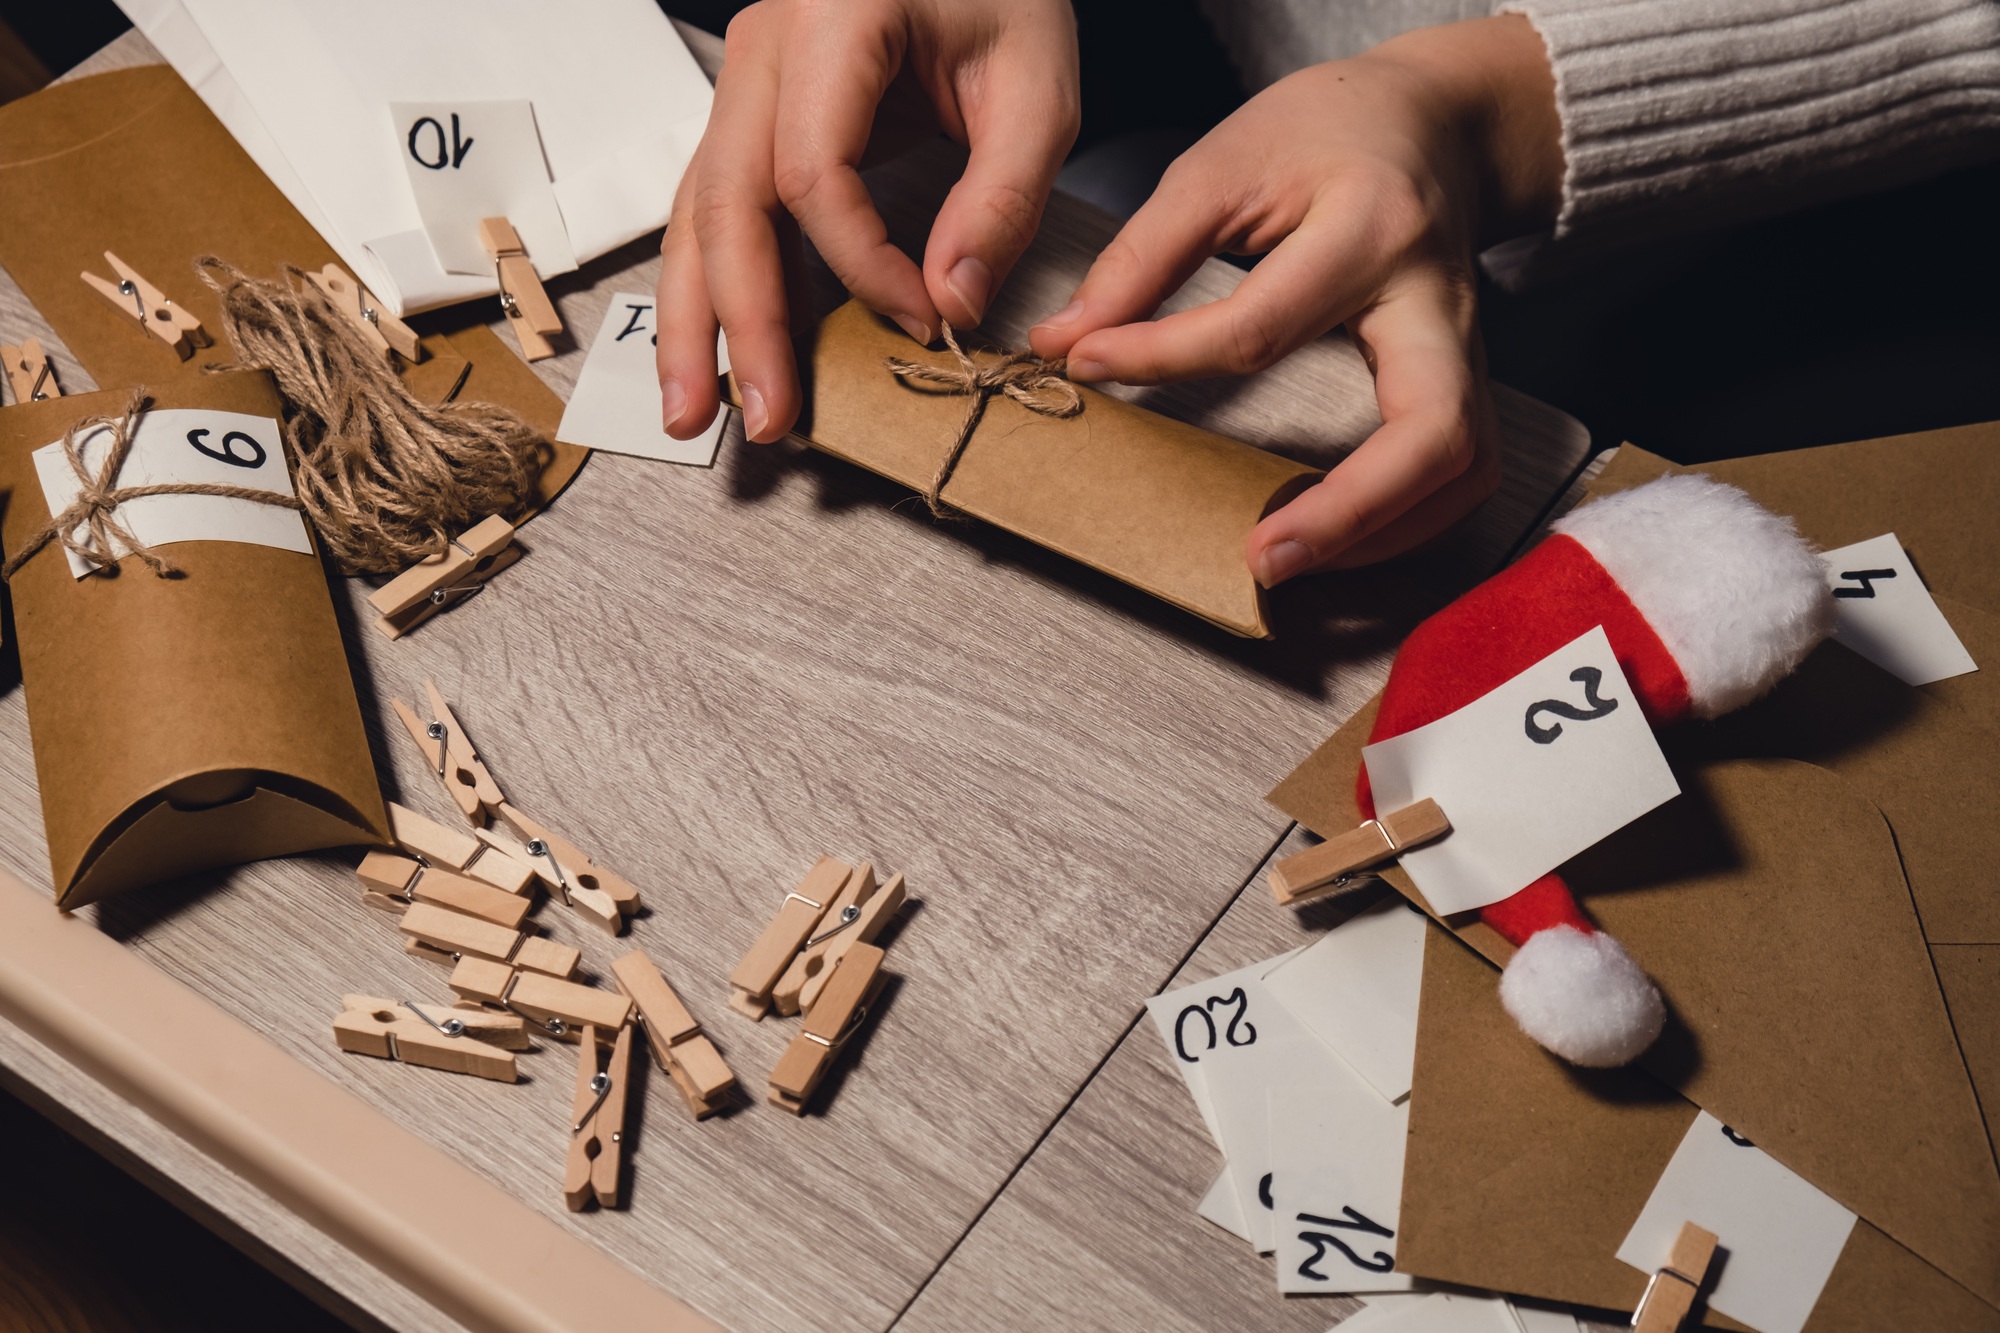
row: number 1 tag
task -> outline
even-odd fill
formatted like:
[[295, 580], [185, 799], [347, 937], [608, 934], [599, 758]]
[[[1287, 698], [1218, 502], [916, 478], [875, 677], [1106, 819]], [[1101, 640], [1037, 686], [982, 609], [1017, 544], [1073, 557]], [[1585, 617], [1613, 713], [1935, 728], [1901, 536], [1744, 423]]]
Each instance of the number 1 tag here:
[[1440, 841], [1402, 853], [1401, 862], [1434, 910], [1445, 915], [1472, 910], [1506, 898], [1680, 792], [1679, 788], [1602, 628], [1598, 626], [1471, 704], [1429, 725], [1363, 749], [1377, 808], [1395, 810], [1425, 798], [1435, 799], [1451, 821], [1453, 832]]

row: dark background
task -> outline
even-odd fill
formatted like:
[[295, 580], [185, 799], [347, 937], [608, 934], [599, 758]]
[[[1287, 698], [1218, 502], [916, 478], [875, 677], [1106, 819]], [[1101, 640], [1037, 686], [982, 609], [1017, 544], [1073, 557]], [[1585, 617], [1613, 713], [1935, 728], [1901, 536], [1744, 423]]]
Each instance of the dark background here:
[[[1686, 463], [2000, 418], [2000, 168], [1987, 167], [1675, 245], [1522, 296], [1486, 291], [1481, 314], [1493, 376], [1579, 416], [1600, 446], [1628, 440]], [[0, 1085], [0, 1318], [30, 1291], [81, 1329], [336, 1330], [340, 1324], [14, 1096]], [[1076, 152], [1095, 166], [1125, 152], [1139, 174], [1164, 164], [1159, 145], [1189, 143], [1245, 99], [1243, 90], [1191, 0], [1076, 0], [1084, 71], [1083, 124]], [[0, 0], [0, 102], [25, 94], [86, 57], [129, 26], [109, 0]], [[718, 33], [740, 5], [724, 0], [664, 0], [668, 11]]]

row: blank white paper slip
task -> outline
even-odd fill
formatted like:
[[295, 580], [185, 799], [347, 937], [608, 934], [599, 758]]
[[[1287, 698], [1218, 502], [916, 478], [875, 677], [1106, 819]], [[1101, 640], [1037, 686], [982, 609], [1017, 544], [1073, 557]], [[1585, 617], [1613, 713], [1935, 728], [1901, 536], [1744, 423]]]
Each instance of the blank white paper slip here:
[[[656, 305], [654, 296], [622, 293], [614, 296], [592, 343], [556, 433], [559, 440], [585, 447], [694, 466], [712, 466], [728, 417], [728, 405], [719, 407], [714, 419], [700, 435], [682, 442], [664, 432], [656, 358]], [[726, 348], [718, 338], [718, 368], [725, 373], [729, 367]]]
[[[200, 409], [164, 409], [143, 414], [115, 487], [137, 487], [174, 482], [245, 486], [289, 497], [295, 496], [277, 421], [252, 415]], [[309, 554], [313, 550], [302, 515], [298, 510], [237, 498], [196, 494], [147, 496], [124, 501], [112, 512], [117, 522], [148, 547], [200, 540], [235, 541]], [[34, 451], [33, 460], [51, 514], [59, 514], [75, 501], [81, 486], [60, 440]], [[98, 479], [113, 438], [107, 425], [82, 438], [82, 452], [89, 475]], [[96, 567], [65, 548], [72, 575], [81, 579]], [[122, 556], [130, 550], [113, 537], [114, 548]]]
[[1467, 1293], [1434, 1293], [1416, 1301], [1395, 1304], [1380, 1318], [1371, 1318], [1363, 1327], [1368, 1333], [1519, 1333], [1521, 1326], [1504, 1298], [1478, 1296]]
[[1914, 687], [1979, 669], [1928, 591], [1893, 532], [1820, 555], [1837, 608], [1835, 640]]
[[1692, 1221], [1717, 1235], [1719, 1272], [1708, 1297], [1709, 1306], [1764, 1333], [1800, 1333], [1855, 1225], [1855, 1215], [1703, 1111], [1696, 1117], [1615, 1257], [1649, 1274], [1664, 1265], [1683, 1222]]
[[1675, 779], [1600, 626], [1596, 627], [1467, 706], [1431, 724], [1364, 748], [1363, 755], [1378, 810], [1395, 810], [1426, 798], [1436, 799], [1453, 828], [1436, 843], [1403, 852], [1400, 861], [1434, 910], [1445, 915], [1476, 909], [1508, 897], [1680, 792]]
[[1339, 925], [1310, 947], [1266, 976], [1266, 989], [1308, 1029], [1357, 1071], [1385, 1099], [1396, 1102], [1409, 1094], [1412, 1079], [1426, 918], [1394, 894]]

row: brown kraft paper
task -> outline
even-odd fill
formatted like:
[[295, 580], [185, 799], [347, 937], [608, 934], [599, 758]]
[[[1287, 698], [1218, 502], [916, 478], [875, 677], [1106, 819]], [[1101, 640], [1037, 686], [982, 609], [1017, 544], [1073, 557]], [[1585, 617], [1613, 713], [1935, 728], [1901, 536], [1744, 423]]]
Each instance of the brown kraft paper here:
[[[1260, 518], [1324, 475], [1315, 469], [1077, 386], [1085, 409], [1068, 420], [1038, 414], [1002, 395], [993, 395], [940, 497], [947, 505], [1084, 563], [1244, 637], [1270, 638], [1261, 591], [1242, 558], [1246, 538]], [[956, 368], [951, 351], [924, 349], [857, 301], [848, 301], [798, 342], [806, 405], [793, 434], [805, 443], [920, 491], [927, 490], [966, 417], [970, 397], [894, 376], [883, 363], [889, 357]]]
[[[162, 579], [128, 556], [115, 573], [73, 578], [59, 543], [51, 542], [19, 569], [9, 585], [57, 902], [67, 910], [130, 888], [214, 867], [321, 848], [387, 842], [387, 821], [321, 557], [231, 541], [196, 541], [161, 548], [182, 574]], [[51, 517], [30, 454], [61, 438], [72, 421], [122, 411], [129, 391], [118, 389], [0, 409], [0, 546], [13, 553]], [[174, 378], [151, 393], [154, 408], [210, 408], [276, 418], [281, 411], [274, 385], [263, 371]]]

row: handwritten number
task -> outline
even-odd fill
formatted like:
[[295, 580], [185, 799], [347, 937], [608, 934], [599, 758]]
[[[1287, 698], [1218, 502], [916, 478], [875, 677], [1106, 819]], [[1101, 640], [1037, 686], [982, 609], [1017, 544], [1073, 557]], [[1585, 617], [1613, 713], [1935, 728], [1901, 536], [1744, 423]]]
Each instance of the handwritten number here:
[[1877, 596], [1872, 581], [1897, 578], [1897, 571], [1893, 569], [1842, 571], [1839, 576], [1842, 581], [1852, 580], [1859, 584], [1856, 588], [1835, 588], [1832, 595], [1837, 598], [1871, 599]]
[[1561, 722], [1543, 725], [1537, 722], [1537, 715], [1545, 712], [1574, 721], [1587, 721], [1603, 717], [1616, 710], [1619, 700], [1601, 698], [1597, 691], [1602, 681], [1602, 672], [1594, 667], [1584, 666], [1570, 672], [1569, 680], [1584, 685], [1585, 708], [1580, 709], [1564, 700], [1552, 699], [1540, 701], [1530, 706], [1524, 719], [1527, 737], [1537, 744], [1551, 744], [1563, 733]]
[[1258, 1190], [1258, 1198], [1263, 1207], [1275, 1210], [1275, 1204], [1271, 1190], [1274, 1173], [1266, 1172], [1260, 1180]]
[[[221, 449], [212, 447], [203, 441], [211, 432], [204, 427], [188, 431], [187, 442], [198, 451], [219, 461], [240, 467], [254, 469], [263, 466], [267, 456], [264, 446], [254, 438], [243, 432], [231, 431], [223, 436]], [[253, 453], [250, 457], [239, 456], [235, 451], [239, 441]]]
[[[1329, 1281], [1329, 1275], [1318, 1271], [1318, 1265], [1328, 1256], [1328, 1246], [1338, 1249], [1356, 1266], [1371, 1272], [1389, 1272], [1393, 1267], [1394, 1257], [1379, 1249], [1368, 1259], [1363, 1259], [1340, 1237], [1321, 1231], [1300, 1231], [1298, 1239], [1313, 1246], [1313, 1253], [1298, 1266], [1300, 1276], [1317, 1281]], [[1343, 1206], [1344, 1220], [1303, 1213], [1297, 1215], [1297, 1221], [1332, 1230], [1354, 1231], [1393, 1239], [1394, 1232], [1348, 1206]]]
[[[450, 138], [448, 143], [443, 126], [436, 118], [429, 116], [420, 117], [411, 127], [408, 137], [408, 147], [412, 158], [427, 169], [442, 170], [448, 166], [454, 169], [460, 168], [474, 141], [471, 137], [463, 137], [459, 114], [452, 112]], [[427, 124], [435, 136], [435, 160], [426, 157], [419, 147], [420, 133]]]
[[[647, 312], [653, 309], [653, 305], [629, 303], [626, 308], [632, 312], [624, 329], [615, 336], [614, 342], [622, 340], [633, 333], [641, 331], [640, 326], [641, 317]], [[657, 333], [653, 333], [651, 341], [657, 347]]]
[[[1190, 1053], [1186, 1040], [1187, 1022], [1190, 1016], [1200, 1018], [1207, 1028], [1207, 1043], [1199, 1049], [1203, 1051], [1215, 1050], [1219, 1037], [1230, 1046], [1246, 1046], [1256, 1043], [1257, 1028], [1247, 1021], [1247, 994], [1238, 986], [1225, 996], [1211, 996], [1203, 1004], [1186, 1006], [1176, 1018], [1174, 1036], [1176, 1053], [1183, 1062], [1194, 1063], [1199, 1062], [1199, 1055]], [[1236, 1009], [1224, 1028], [1218, 1029], [1213, 1012], [1217, 1006], [1235, 1005]]]
[[1727, 1125], [1721, 1125], [1721, 1133], [1735, 1145], [1743, 1147], [1755, 1147], [1754, 1143]]

